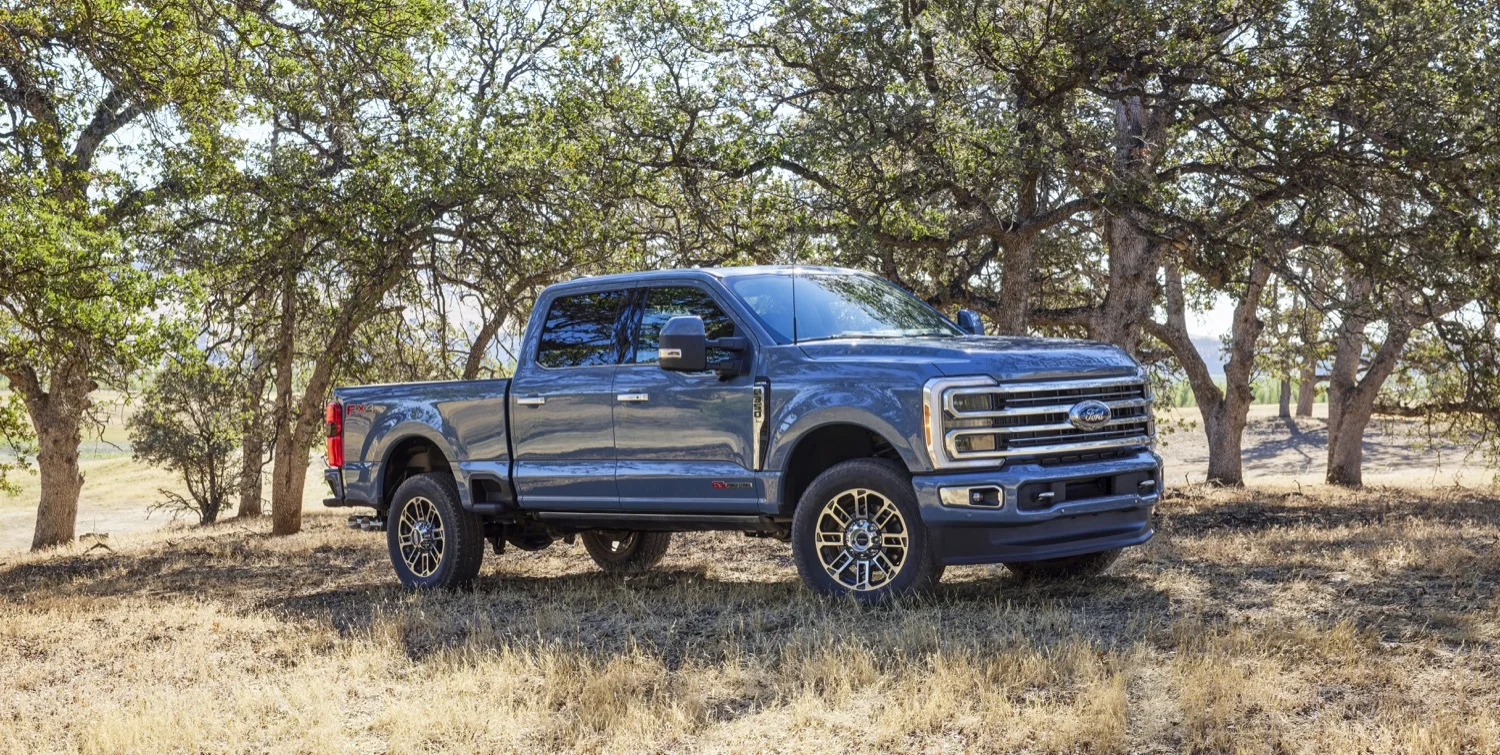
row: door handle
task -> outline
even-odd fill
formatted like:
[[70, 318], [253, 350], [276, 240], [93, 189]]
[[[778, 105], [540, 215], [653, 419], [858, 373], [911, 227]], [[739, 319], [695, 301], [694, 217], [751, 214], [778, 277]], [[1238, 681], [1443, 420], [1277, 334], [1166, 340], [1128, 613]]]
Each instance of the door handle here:
[[624, 402], [646, 402], [649, 398], [647, 393], [622, 393], [617, 395], [617, 401]]
[[519, 397], [515, 400], [517, 404], [523, 406], [540, 406], [546, 404], [546, 398], [542, 396], [529, 396], [527, 397]]

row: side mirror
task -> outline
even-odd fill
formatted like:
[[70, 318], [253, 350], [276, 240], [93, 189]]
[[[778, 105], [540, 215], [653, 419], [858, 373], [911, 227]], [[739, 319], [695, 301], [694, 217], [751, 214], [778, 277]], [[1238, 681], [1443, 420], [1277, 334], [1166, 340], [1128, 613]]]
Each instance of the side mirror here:
[[661, 369], [690, 372], [707, 370], [707, 342], [704, 324], [699, 316], [678, 316], [670, 319], [660, 330], [658, 340], [658, 363]]
[[957, 313], [957, 323], [962, 330], [972, 335], [984, 335], [985, 331], [983, 322], [980, 316], [976, 311], [968, 309], [960, 309]]

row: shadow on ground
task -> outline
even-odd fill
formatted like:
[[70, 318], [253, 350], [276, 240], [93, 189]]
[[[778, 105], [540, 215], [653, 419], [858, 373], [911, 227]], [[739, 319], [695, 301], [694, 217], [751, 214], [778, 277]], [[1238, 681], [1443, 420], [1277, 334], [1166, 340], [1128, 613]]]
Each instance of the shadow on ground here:
[[1473, 618], [1496, 605], [1500, 502], [1477, 494], [1418, 497], [1395, 489], [1354, 494], [1267, 495], [1250, 492], [1172, 495], [1158, 511], [1158, 539], [1127, 556], [1107, 575], [1091, 580], [1054, 583], [1021, 581], [999, 567], [954, 568], [936, 596], [875, 609], [814, 598], [801, 587], [781, 545], [719, 533], [680, 536], [659, 572], [623, 579], [596, 572], [578, 547], [492, 556], [473, 591], [411, 595], [395, 585], [380, 539], [312, 520], [313, 531], [285, 541], [246, 531], [188, 538], [140, 552], [68, 554], [0, 569], [0, 604], [66, 597], [156, 601], [209, 600], [231, 611], [263, 612], [351, 637], [385, 636], [397, 639], [412, 658], [459, 646], [499, 648], [583, 647], [605, 655], [652, 647], [671, 663], [720, 658], [732, 653], [775, 654], [782, 645], [837, 632], [874, 646], [910, 647], [914, 637], [930, 637], [935, 646], [981, 650], [1020, 641], [1044, 645], [1056, 638], [1105, 648], [1165, 640], [1160, 633], [1184, 616], [1211, 622], [1351, 622], [1387, 641], [1431, 640], [1493, 648], [1493, 639], [1475, 634]]

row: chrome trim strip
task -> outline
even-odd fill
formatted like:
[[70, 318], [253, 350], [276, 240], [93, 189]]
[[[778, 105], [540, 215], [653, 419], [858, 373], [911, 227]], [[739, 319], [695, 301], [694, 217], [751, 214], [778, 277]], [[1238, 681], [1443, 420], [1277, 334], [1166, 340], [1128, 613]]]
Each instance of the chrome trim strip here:
[[758, 471], [762, 470], [763, 463], [762, 432], [765, 420], [766, 406], [766, 385], [758, 382], [752, 387], [752, 442], [753, 470]]
[[1008, 393], [1033, 392], [1055, 390], [1074, 390], [1094, 388], [1125, 386], [1144, 384], [1144, 379], [1138, 375], [1108, 378], [1083, 379], [1030, 383], [1023, 382], [1003, 383], [998, 385], [995, 392]]
[[[963, 411], [952, 409], [952, 396], [991, 393], [995, 391], [980, 389], [951, 390], [946, 394], [944, 401], [944, 411], [955, 418], [964, 419], [1029, 416], [1058, 413], [1065, 414], [1080, 401], [1091, 399], [1081, 396], [1078, 401], [1064, 404], [1029, 407], [1024, 407], [987, 411]], [[1151, 404], [1151, 399], [1138, 398], [1112, 401], [1103, 401], [1111, 410], [1146, 407]]]
[[957, 458], [964, 461], [983, 459], [1003, 459], [1013, 457], [1098, 451], [1137, 447], [1149, 447], [1153, 440], [1148, 436], [1134, 436], [1126, 438], [1035, 446], [994, 451], [963, 453], [958, 454]]
[[941, 440], [943, 436], [944, 394], [948, 390], [997, 385], [996, 381], [986, 376], [967, 376], [963, 377], [940, 377], [931, 379], [924, 384], [923, 395], [925, 420], [924, 432], [930, 465], [935, 469], [950, 469], [970, 467], [996, 467], [996, 462], [992, 460], [958, 460], [949, 456]]
[[1020, 425], [1001, 427], [971, 428], [957, 428], [948, 432], [946, 436], [952, 436], [956, 434], [966, 435], [983, 434], [1010, 434], [1024, 432], [1068, 430], [1076, 430], [1082, 432], [1099, 432], [1104, 428], [1137, 423], [1145, 425], [1148, 419], [1142, 415], [1133, 417], [1115, 418], [1100, 426], [1091, 430], [1083, 430], [1067, 422], [1052, 424]]

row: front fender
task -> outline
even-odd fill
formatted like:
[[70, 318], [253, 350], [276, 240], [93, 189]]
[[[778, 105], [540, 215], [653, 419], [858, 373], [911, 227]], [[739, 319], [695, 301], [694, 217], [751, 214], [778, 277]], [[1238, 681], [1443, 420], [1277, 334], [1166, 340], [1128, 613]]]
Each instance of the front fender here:
[[[889, 443], [912, 472], [930, 471], [922, 425], [922, 406], [919, 385], [884, 386], [869, 384], [836, 383], [810, 386], [799, 391], [784, 404], [773, 408], [767, 469], [784, 472], [799, 441], [817, 429], [836, 424], [856, 425], [877, 433]], [[773, 402], [777, 392], [773, 383]]]

